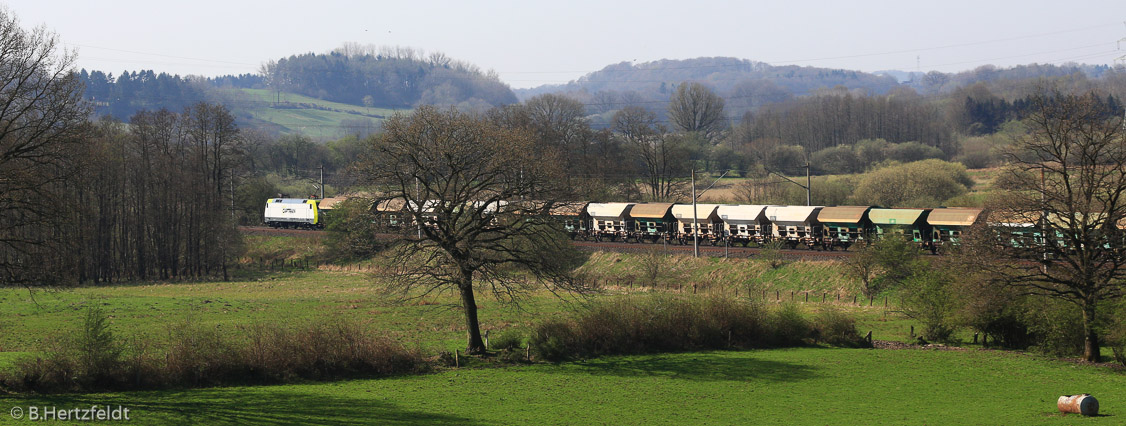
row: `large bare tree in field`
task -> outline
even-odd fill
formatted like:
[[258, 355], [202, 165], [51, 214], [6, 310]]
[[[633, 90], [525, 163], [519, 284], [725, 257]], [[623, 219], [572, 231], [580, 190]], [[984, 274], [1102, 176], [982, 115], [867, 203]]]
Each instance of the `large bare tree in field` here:
[[0, 8], [0, 284], [42, 282], [53, 274], [49, 261], [66, 238], [53, 231], [63, 219], [66, 201], [60, 194], [60, 185], [75, 170], [71, 163], [74, 145], [88, 113], [81, 100], [82, 86], [72, 71], [76, 55], [62, 49], [56, 35], [41, 28], [28, 31], [21, 28], [17, 18], [4, 8]]
[[465, 314], [468, 353], [480, 353], [485, 350], [477, 315], [476, 289], [486, 289], [500, 300], [515, 300], [540, 284], [552, 291], [582, 292], [586, 288], [570, 276], [578, 256], [560, 228], [548, 215], [559, 200], [568, 200], [560, 159], [550, 152], [536, 151], [532, 136], [525, 131], [502, 128], [490, 122], [452, 110], [445, 111], [423, 106], [410, 115], [396, 115], [385, 123], [383, 135], [375, 140], [372, 152], [361, 162], [358, 171], [383, 193], [385, 198], [406, 200], [406, 215], [422, 226], [406, 226], [400, 243], [391, 249], [393, 269], [387, 278], [392, 288], [411, 298], [438, 292], [458, 291]]
[[1005, 179], [1011, 189], [989, 221], [999, 223], [1026, 223], [1034, 226], [993, 227], [987, 232], [976, 232], [965, 246], [969, 259], [973, 259], [998, 282], [1018, 288], [1029, 294], [1055, 298], [1074, 304], [1082, 313], [1085, 340], [1084, 359], [1095, 362], [1100, 359], [1099, 324], [1101, 320], [1100, 307], [1124, 295], [1126, 274], [1126, 233], [1122, 228], [1126, 223], [1126, 140], [1122, 117], [1108, 108], [1096, 94], [1068, 95], [1052, 92], [1039, 95], [1034, 102], [1035, 111], [1026, 121], [1031, 133], [1014, 141], [1007, 153], [1011, 166]]

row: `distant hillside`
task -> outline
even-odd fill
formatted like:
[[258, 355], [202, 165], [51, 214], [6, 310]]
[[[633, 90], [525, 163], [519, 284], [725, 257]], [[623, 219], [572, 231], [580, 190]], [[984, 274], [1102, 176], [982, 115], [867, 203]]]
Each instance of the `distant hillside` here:
[[126, 122], [138, 111], [164, 109], [178, 111], [197, 102], [223, 103], [234, 113], [242, 127], [260, 128], [271, 133], [301, 133], [315, 138], [329, 139], [351, 134], [366, 134], [377, 130], [381, 120], [397, 110], [410, 109], [421, 104], [448, 106], [478, 110], [518, 102], [513, 91], [494, 74], [481, 72], [475, 65], [453, 60], [440, 53], [424, 54], [413, 49], [346, 45], [328, 54], [308, 54], [292, 56], [268, 63], [262, 75], [250, 74], [209, 78], [171, 75], [150, 70], [124, 71], [119, 74], [81, 70], [79, 76], [86, 88], [86, 98], [92, 103], [96, 116], [111, 116]]
[[637, 64], [626, 62], [610, 65], [570, 83], [561, 85], [548, 85], [515, 91], [521, 100], [545, 93], [564, 93], [595, 106], [593, 113], [599, 113], [633, 104], [647, 106], [658, 112], [664, 108], [660, 103], [666, 101], [678, 85], [686, 81], [693, 81], [707, 85], [727, 100], [729, 116], [767, 104], [782, 102], [792, 97], [809, 94], [820, 89], [840, 86], [876, 94], [886, 93], [899, 85], [895, 78], [848, 70], [792, 66], [775, 66], [762, 62], [726, 57], [708, 57], [683, 60], [661, 60]]
[[474, 108], [497, 106], [516, 103], [517, 99], [509, 86], [501, 81], [494, 73], [484, 73], [473, 65], [451, 59], [441, 54], [433, 54], [423, 59], [420, 52], [404, 48], [379, 48], [360, 46], [347, 46], [327, 54], [307, 53], [269, 62], [264, 68], [267, 85], [273, 89], [341, 103], [395, 108], [412, 107], [422, 104], [445, 105]]
[[820, 88], [842, 86], [852, 89], [864, 89], [877, 93], [885, 93], [897, 85], [896, 79], [857, 71], [797, 66], [773, 66], [766, 63], [728, 57], [712, 57], [681, 60], [661, 60], [637, 64], [626, 62], [611, 65], [582, 77], [578, 80], [564, 85], [549, 85], [531, 89], [518, 90], [517, 94], [522, 98], [533, 96], [538, 93], [585, 90], [592, 93], [605, 90], [634, 91], [644, 94], [654, 92], [668, 91], [670, 86], [686, 81], [694, 81], [706, 84], [721, 92], [733, 92], [748, 81], [769, 81], [790, 93], [801, 95]]
[[725, 57], [706, 57], [683, 60], [662, 60], [636, 64], [625, 62], [611, 65], [566, 84], [542, 86], [514, 91], [521, 100], [545, 93], [558, 93], [577, 99], [587, 105], [590, 114], [601, 114], [630, 105], [643, 106], [662, 116], [667, 101], [677, 85], [690, 80], [704, 84], [726, 99], [728, 117], [733, 118], [766, 105], [782, 103], [794, 98], [831, 92], [840, 94], [840, 89], [875, 95], [887, 94], [898, 88], [910, 88], [921, 94], [949, 93], [979, 83], [1004, 98], [1012, 100], [1027, 96], [1027, 91], [1036, 86], [1029, 81], [1043, 79], [1066, 83], [1070, 80], [1099, 79], [1111, 69], [1103, 65], [1065, 64], [1033, 64], [1002, 68], [989, 65], [958, 73], [944, 73], [933, 71], [927, 73], [892, 70], [869, 73], [858, 71], [801, 66], [777, 66], [751, 60]]
[[336, 139], [349, 135], [358, 135], [363, 136], [377, 132], [383, 121], [399, 110], [391, 109], [359, 106], [320, 100], [292, 93], [281, 93], [260, 89], [218, 89], [216, 95], [219, 101], [230, 108], [241, 127], [258, 128], [273, 134], [301, 134], [316, 139], [327, 140]]

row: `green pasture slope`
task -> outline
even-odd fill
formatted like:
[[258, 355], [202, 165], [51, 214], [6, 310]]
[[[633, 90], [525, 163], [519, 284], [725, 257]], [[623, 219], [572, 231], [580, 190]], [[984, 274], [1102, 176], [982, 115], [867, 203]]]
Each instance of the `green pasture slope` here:
[[261, 89], [240, 89], [226, 91], [223, 95], [232, 100], [231, 104], [238, 115], [248, 116], [267, 125], [277, 126], [282, 133], [298, 133], [321, 139], [335, 139], [355, 132], [355, 130], [340, 126], [345, 120], [368, 119], [377, 127], [381, 124], [382, 120], [394, 114], [398, 110], [382, 108], [373, 108], [327, 101], [290, 93], [281, 93], [280, 98], [282, 109], [274, 104], [279, 100], [277, 92]]
[[[1126, 414], [1126, 375], [1110, 368], [1086, 366], [1029, 355], [987, 350], [872, 350], [803, 348], [778, 350], [709, 352], [604, 358], [570, 363], [442, 369], [426, 375], [320, 383], [75, 395], [0, 395], [0, 424], [21, 424], [8, 415], [12, 407], [51, 406], [62, 408], [115, 405], [130, 407], [134, 424], [838, 424], [1122, 424]], [[371, 284], [377, 278], [352, 265], [305, 271], [242, 270], [234, 282], [118, 284], [29, 293], [22, 289], [0, 288], [0, 369], [38, 350], [46, 337], [76, 328], [87, 305], [99, 305], [109, 314], [115, 334], [162, 339], [170, 326], [188, 318], [228, 330], [258, 322], [291, 324], [349, 318], [432, 354], [464, 345], [463, 321], [452, 293], [399, 304]], [[526, 329], [542, 318], [564, 315], [583, 301], [563, 302], [548, 294], [534, 294], [517, 309], [483, 295], [479, 300], [483, 328], [491, 330]], [[763, 271], [741, 262], [747, 281], [771, 280], [779, 292], [802, 289], [819, 274], [831, 275], [832, 265], [792, 263], [778, 270]], [[862, 331], [875, 330], [876, 339], [908, 341], [911, 322], [886, 309], [842, 303], [839, 307], [860, 317]], [[254, 259], [276, 257], [293, 261], [316, 257], [317, 249], [288, 249], [307, 243], [299, 238], [250, 238]], [[1055, 414], [1054, 401], [1061, 394], [1088, 392], [1099, 398], [1104, 417], [1084, 418]], [[637, 259], [593, 255], [589, 265], [607, 276], [636, 273], [625, 267]], [[686, 280], [706, 280], [720, 275], [719, 260], [682, 261]], [[640, 290], [607, 285], [605, 297], [639, 297]], [[809, 312], [826, 307], [815, 298], [802, 306]], [[845, 283], [828, 280], [817, 290], [829, 290]]]

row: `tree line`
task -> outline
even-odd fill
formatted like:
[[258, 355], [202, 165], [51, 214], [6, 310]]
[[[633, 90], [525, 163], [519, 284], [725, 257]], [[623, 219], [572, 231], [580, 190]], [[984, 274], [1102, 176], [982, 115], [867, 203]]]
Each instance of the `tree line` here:
[[14, 16], [0, 10], [0, 98], [5, 100], [0, 113], [0, 283], [59, 284], [137, 279], [166, 279], [226, 275], [226, 266], [238, 252], [240, 238], [234, 227], [235, 171], [242, 167], [242, 138], [230, 112], [222, 106], [197, 102], [176, 113], [165, 109], [135, 113], [128, 126], [111, 119], [89, 122], [90, 105], [84, 101], [83, 76], [73, 71], [74, 55], [62, 49], [56, 35], [43, 29], [23, 30]]

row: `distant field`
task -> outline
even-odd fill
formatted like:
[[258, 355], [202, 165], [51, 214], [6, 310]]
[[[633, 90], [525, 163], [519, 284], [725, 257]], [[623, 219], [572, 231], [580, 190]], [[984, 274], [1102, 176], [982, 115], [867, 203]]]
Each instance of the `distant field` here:
[[224, 91], [224, 95], [232, 99], [237, 113], [241, 112], [256, 120], [277, 126], [282, 133], [299, 133], [315, 138], [335, 139], [357, 131], [350, 127], [358, 120], [370, 120], [377, 130], [383, 119], [395, 114], [396, 110], [381, 108], [368, 108], [361, 106], [326, 101], [290, 93], [280, 93], [280, 99], [276, 92], [260, 89], [240, 89]]

